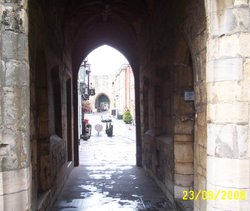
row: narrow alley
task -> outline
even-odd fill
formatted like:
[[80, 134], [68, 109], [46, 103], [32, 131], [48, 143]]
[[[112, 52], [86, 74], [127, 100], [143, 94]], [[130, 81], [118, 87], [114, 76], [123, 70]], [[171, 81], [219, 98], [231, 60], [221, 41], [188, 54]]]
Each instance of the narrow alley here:
[[[164, 195], [151, 179], [149, 178], [143, 170], [135, 165], [135, 126], [131, 125], [125, 125], [122, 120], [112, 119], [112, 123], [114, 126], [114, 137], [108, 137], [105, 133], [105, 124], [103, 124], [103, 131], [98, 135], [93, 126], [92, 137], [87, 141], [81, 140], [79, 149], [80, 151], [80, 166], [74, 169], [59, 198], [54, 206], [53, 211], [61, 210], [84, 211], [96, 211], [139, 210], [175, 210], [172, 206], [170, 202], [166, 200]], [[92, 114], [87, 117], [94, 126], [97, 122], [101, 123], [99, 114]]]

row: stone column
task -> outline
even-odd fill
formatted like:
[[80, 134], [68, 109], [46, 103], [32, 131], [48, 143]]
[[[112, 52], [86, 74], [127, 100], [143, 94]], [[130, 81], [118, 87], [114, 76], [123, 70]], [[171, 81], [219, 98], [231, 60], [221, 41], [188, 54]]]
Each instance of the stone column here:
[[246, 191], [247, 195], [247, 200], [230, 200], [230, 196], [226, 195], [226, 200], [222, 200], [222, 193], [218, 196], [217, 200], [207, 200], [207, 210], [250, 210], [250, 164], [249, 160], [250, 154], [250, 141], [249, 137], [250, 133], [249, 122], [250, 98], [250, 59], [249, 61], [250, 53], [250, 8], [248, 0], [207, 0], [208, 27], [209, 31], [206, 78], [207, 82], [207, 120], [208, 124], [207, 129], [207, 190], [211, 190], [216, 194], [223, 191], [227, 194], [231, 191]]
[[29, 133], [29, 111], [30, 107], [29, 90], [28, 37], [28, 20], [26, 11], [27, 5], [26, 0], [15, 1], [13, 0], [0, 0], [0, 86], [0, 210], [30, 210], [31, 205], [30, 202], [30, 149], [29, 144], [30, 140]]

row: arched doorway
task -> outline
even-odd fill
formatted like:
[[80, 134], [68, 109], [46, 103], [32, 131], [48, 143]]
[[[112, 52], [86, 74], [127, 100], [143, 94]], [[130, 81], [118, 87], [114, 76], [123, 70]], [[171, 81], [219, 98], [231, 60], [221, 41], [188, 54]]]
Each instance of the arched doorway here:
[[[168, 144], [168, 137], [164, 136], [166, 132], [172, 135], [173, 131], [172, 100], [171, 91], [175, 92], [173, 85], [171, 80], [177, 65], [172, 63], [171, 58], [167, 51], [173, 52], [171, 47], [177, 41], [172, 39], [175, 35], [172, 29], [179, 29], [170, 23], [168, 28], [168, 21], [175, 19], [175, 26], [179, 24], [179, 19], [181, 12], [182, 3], [176, 8], [180, 9], [164, 15], [167, 10], [175, 7], [168, 2], [160, 1], [164, 4], [154, 3], [148, 3], [145, 1], [114, 1], [111, 5], [109, 1], [69, 1], [66, 8], [63, 2], [60, 3], [62, 10], [58, 10], [59, 0], [58, 4], [50, 3], [51, 8], [45, 18], [36, 16], [38, 10], [43, 14], [47, 7], [46, 3], [42, 3], [32, 4], [31, 11], [35, 12], [29, 16], [34, 18], [29, 18], [36, 23], [31, 23], [31, 29], [39, 34], [43, 31], [48, 36], [44, 36], [45, 41], [43, 42], [46, 47], [46, 58], [48, 61], [49, 71], [55, 63], [59, 65], [61, 84], [66, 80], [62, 73], [68, 73], [73, 82], [72, 87], [73, 95], [72, 95], [74, 115], [72, 118], [74, 131], [72, 134], [74, 141], [74, 159], [71, 159], [77, 167], [78, 163], [78, 139], [76, 138], [77, 130], [77, 108], [78, 104], [77, 93], [77, 73], [82, 59], [93, 49], [102, 44], [108, 44], [117, 48], [127, 56], [134, 71], [135, 81], [135, 85], [137, 148], [137, 165], [142, 167], [142, 151], [146, 154], [146, 148], [143, 148], [141, 139], [147, 131], [149, 135], [158, 136], [159, 142]], [[159, 180], [164, 182], [164, 188], [169, 188], [172, 196], [173, 194], [172, 186], [173, 180], [173, 169], [169, 160], [173, 160], [173, 148], [169, 147], [163, 148], [153, 140], [143, 140], [148, 142], [157, 149], [152, 153], [149, 153], [144, 163], [144, 168], [148, 163], [155, 165], [154, 174]], [[62, 92], [62, 110], [60, 114], [65, 118], [65, 96], [64, 94], [65, 86], [61, 86]], [[161, 157], [166, 150], [170, 151], [167, 158], [167, 162], [163, 163]], [[202, 34], [203, 30], [192, 30], [192, 40], [195, 36], [193, 33]], [[171, 166], [171, 172], [161, 168], [164, 166]], [[165, 96], [163, 94], [165, 90], [170, 90], [169, 95]], [[164, 171], [168, 174], [170, 179], [162, 176]], [[70, 84], [68, 84], [68, 92], [71, 92]], [[46, 27], [51, 23], [54, 27]], [[63, 126], [66, 126], [65, 122], [63, 117]], [[205, 181], [202, 176], [202, 180], [198, 178], [199, 181]], [[204, 22], [195, 26], [201, 26]], [[35, 37], [36, 33], [30, 33]], [[195, 55], [203, 51], [199, 50]], [[165, 104], [161, 105], [163, 99]], [[169, 186], [169, 180], [171, 182], [170, 189]], [[59, 159], [65, 154], [61, 154]], [[34, 26], [41, 26], [41, 31], [39, 27]], [[71, 119], [70, 115], [67, 119]], [[49, 95], [50, 98], [54, 96]], [[50, 123], [54, 121], [47, 121]], [[57, 162], [65, 160], [62, 159]]]
[[110, 101], [107, 95], [102, 93], [103, 94], [99, 94], [99, 97], [98, 95], [95, 101], [95, 108], [96, 108], [98, 112], [107, 111], [109, 110], [110, 106]]

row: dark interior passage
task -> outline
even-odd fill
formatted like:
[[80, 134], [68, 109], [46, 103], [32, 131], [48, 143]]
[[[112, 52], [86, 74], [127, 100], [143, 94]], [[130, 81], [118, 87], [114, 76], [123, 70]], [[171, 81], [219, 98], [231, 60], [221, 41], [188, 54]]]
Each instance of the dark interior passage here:
[[[137, 167], [141, 167], [155, 182], [172, 204], [182, 200], [182, 190], [187, 189], [205, 189], [206, 179], [206, 163], [204, 158], [206, 154], [206, 125], [204, 121], [206, 117], [206, 90], [205, 86], [206, 40], [207, 33], [206, 27], [204, 2], [199, 0], [173, 2], [169, 1], [131, 0], [94, 0], [73, 1], [67, 0], [29, 1], [29, 29], [28, 44], [30, 70], [31, 102], [30, 111], [31, 115], [30, 134], [31, 159], [32, 171], [32, 209], [49, 210], [67, 179], [73, 169], [81, 164], [82, 153], [80, 149], [78, 122], [79, 101], [78, 72], [83, 59], [93, 50], [102, 45], [108, 45], [120, 51], [128, 60], [134, 75], [135, 99], [134, 105], [135, 109], [134, 119], [135, 124], [135, 162]], [[112, 100], [102, 94], [94, 105], [104, 110], [110, 107]], [[197, 200], [198, 207], [202, 207], [205, 202]], [[195, 121], [195, 113], [200, 117]], [[198, 160], [195, 155], [200, 155]]]

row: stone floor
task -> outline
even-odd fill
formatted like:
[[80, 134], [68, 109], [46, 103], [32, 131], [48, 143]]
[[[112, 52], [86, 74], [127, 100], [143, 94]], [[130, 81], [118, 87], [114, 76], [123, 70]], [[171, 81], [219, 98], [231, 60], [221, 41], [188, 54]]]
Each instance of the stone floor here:
[[[142, 169], [135, 166], [135, 139], [134, 126], [130, 125], [124, 125], [121, 120], [113, 120], [114, 128], [114, 137], [107, 137], [103, 130], [99, 135], [94, 131], [92, 131], [92, 137], [87, 141], [80, 140], [80, 166], [73, 169], [69, 179], [54, 206], [52, 211], [56, 211], [60, 210], [67, 211], [119, 211], [117, 210], [134, 211], [136, 210], [141, 211], [174, 211], [175, 209], [168, 200], [165, 199], [164, 195], [151, 179], [145, 173]], [[91, 118], [97, 118], [95, 115]], [[96, 124], [94, 120], [92, 124]]]

